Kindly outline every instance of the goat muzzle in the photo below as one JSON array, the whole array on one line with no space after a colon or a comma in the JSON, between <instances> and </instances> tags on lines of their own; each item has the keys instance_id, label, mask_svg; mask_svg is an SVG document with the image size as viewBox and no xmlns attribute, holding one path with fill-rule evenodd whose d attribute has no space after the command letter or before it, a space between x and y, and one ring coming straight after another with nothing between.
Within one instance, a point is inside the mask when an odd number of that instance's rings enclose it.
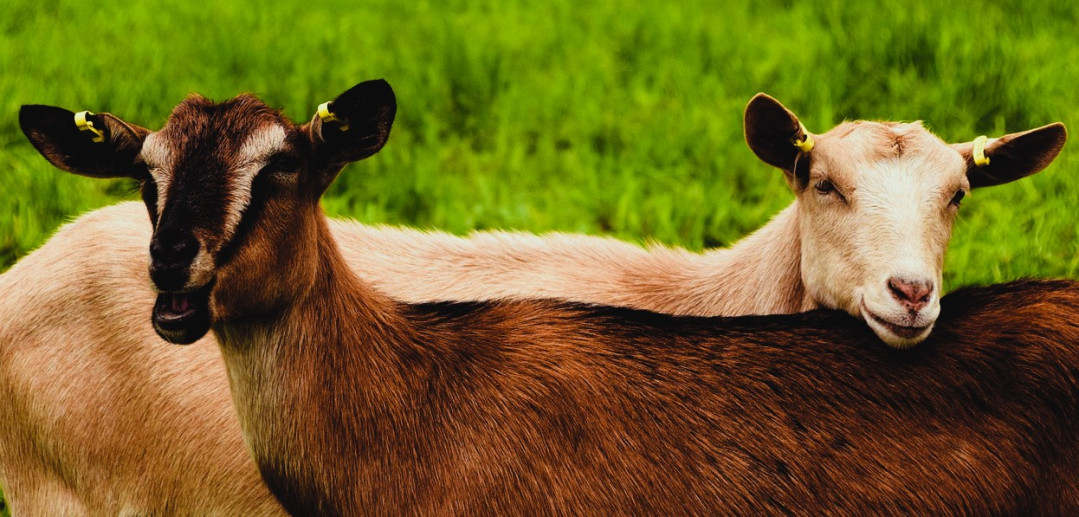
<instances>
[{"instance_id":1,"label":"goat muzzle","mask_svg":"<svg viewBox=\"0 0 1079 517\"><path fill-rule=\"evenodd\" d=\"M209 299L211 283L197 290L188 293L164 292L159 294L153 309L152 320L155 331L166 341L176 344L190 344L204 336L210 329L211 317L209 305Z\"/></svg>"}]
</instances>

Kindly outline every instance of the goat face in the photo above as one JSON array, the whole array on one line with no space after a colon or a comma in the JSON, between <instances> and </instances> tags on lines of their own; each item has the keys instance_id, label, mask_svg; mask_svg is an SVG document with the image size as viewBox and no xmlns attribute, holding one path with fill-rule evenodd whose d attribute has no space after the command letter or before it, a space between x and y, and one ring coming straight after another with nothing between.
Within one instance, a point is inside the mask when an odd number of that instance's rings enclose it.
<instances>
[{"instance_id":1,"label":"goat face","mask_svg":"<svg viewBox=\"0 0 1079 517\"><path fill-rule=\"evenodd\" d=\"M844 124L819 138L819 146L807 161L804 184L798 193L800 234L803 243L802 274L810 295L825 306L841 308L861 317L885 342L898 347L912 345L927 337L939 313L942 268L954 218L969 187L963 158L916 123L891 125L867 122Z\"/></svg>"},{"instance_id":2,"label":"goat face","mask_svg":"<svg viewBox=\"0 0 1079 517\"><path fill-rule=\"evenodd\" d=\"M25 106L19 116L25 133L51 163L71 172L98 177L127 176L141 181L141 192L154 228L150 249L150 277L159 295L152 312L153 327L164 340L185 345L203 337L214 321L265 312L296 295L297 280L313 271L288 261L300 247L313 254L312 223L320 218L300 216L318 210L317 199L345 164L374 154L386 141L396 108L393 92L383 80L360 83L334 100L334 120L325 122L318 116L303 126L295 124L250 94L217 104L194 96L177 105L162 130L152 132L126 123L111 115L94 115L97 127L106 127L106 142L93 143L74 127L72 111L44 106Z\"/></svg>"},{"instance_id":3,"label":"goat face","mask_svg":"<svg viewBox=\"0 0 1079 517\"><path fill-rule=\"evenodd\" d=\"M244 220L265 208L267 189L296 194L297 178L304 160L298 130L278 113L250 95L241 97L217 105L199 97L188 98L175 108L162 130L147 135L136 161L145 168L147 176L142 183L143 198L153 221L154 231L150 246L150 278L160 294L153 310L153 323L158 333L171 342L188 343L204 335L211 324L210 295L218 270L237 258L236 252L255 229ZM289 196L276 195L271 202L280 203ZM263 260L260 267L270 267L273 261ZM280 277L275 270L269 277Z\"/></svg>"},{"instance_id":4,"label":"goat face","mask_svg":"<svg viewBox=\"0 0 1079 517\"><path fill-rule=\"evenodd\" d=\"M901 348L917 344L928 336L939 314L943 261L960 203L971 188L1008 182L1038 172L1054 159L1067 139L1063 125L1059 123L989 141L983 153L990 158L989 164L974 164L972 143L948 145L917 123L846 122L817 137L808 135L795 116L773 99L762 94L752 100L746 110L746 140L763 161L781 168L798 197L802 277L808 293L822 306L844 310L863 319L886 344ZM807 136L815 142L810 149L801 149L792 142L802 142Z\"/></svg>"}]
</instances>

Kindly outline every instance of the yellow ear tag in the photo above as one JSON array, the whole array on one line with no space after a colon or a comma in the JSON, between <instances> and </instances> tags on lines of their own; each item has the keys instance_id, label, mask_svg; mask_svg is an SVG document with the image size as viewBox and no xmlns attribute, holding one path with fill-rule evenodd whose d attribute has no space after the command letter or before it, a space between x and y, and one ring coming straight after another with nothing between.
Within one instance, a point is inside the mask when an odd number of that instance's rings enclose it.
<instances>
[{"instance_id":1,"label":"yellow ear tag","mask_svg":"<svg viewBox=\"0 0 1079 517\"><path fill-rule=\"evenodd\" d=\"M103 143L105 139L104 133L93 125L93 122L87 118L95 114L88 111L75 112L74 119L76 125L80 131L91 134L91 140L96 143Z\"/></svg>"},{"instance_id":2,"label":"yellow ear tag","mask_svg":"<svg viewBox=\"0 0 1079 517\"><path fill-rule=\"evenodd\" d=\"M985 148L987 141L987 137L983 135L976 138L973 142L973 149L972 153L974 162L976 166L984 166L989 165L990 161L989 157L985 155Z\"/></svg>"},{"instance_id":3,"label":"yellow ear tag","mask_svg":"<svg viewBox=\"0 0 1079 517\"><path fill-rule=\"evenodd\" d=\"M808 153L813 149L815 142L804 126L799 121L799 127L804 137L800 139L792 139L792 143L804 153Z\"/></svg>"},{"instance_id":4,"label":"yellow ear tag","mask_svg":"<svg viewBox=\"0 0 1079 517\"><path fill-rule=\"evenodd\" d=\"M339 129L342 131L347 131L349 127L345 122L336 117L336 116L329 108L330 102L328 101L319 105L317 109L317 113L320 119L324 122L336 122L340 124Z\"/></svg>"}]
</instances>

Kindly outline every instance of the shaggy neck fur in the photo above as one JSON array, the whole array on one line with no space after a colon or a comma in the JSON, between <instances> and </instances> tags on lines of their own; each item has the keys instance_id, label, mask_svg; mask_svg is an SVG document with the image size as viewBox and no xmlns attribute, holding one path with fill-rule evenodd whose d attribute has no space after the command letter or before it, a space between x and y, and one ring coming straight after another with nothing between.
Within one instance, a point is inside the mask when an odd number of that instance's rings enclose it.
<instances>
[{"instance_id":1,"label":"shaggy neck fur","mask_svg":"<svg viewBox=\"0 0 1079 517\"><path fill-rule=\"evenodd\" d=\"M393 456L385 454L400 431L372 425L371 416L393 414L390 424L408 417L395 410L404 368L397 353L412 340L392 301L362 283L351 273L330 236L324 219L316 223L315 275L313 281L293 303L266 314L251 315L216 324L214 330L226 359L233 395L250 449L254 452L266 482L287 508L331 515L344 512L334 504L332 494L353 493L355 505L366 509L378 506L370 493L357 493L354 487L370 487L358 480L377 479L381 472L391 472L395 467L377 460ZM357 458L357 454L374 457L376 461L344 466L335 464L345 458ZM280 411L281 407L304 408L299 412ZM349 451L337 450L336 445L347 444Z\"/></svg>"}]
</instances>

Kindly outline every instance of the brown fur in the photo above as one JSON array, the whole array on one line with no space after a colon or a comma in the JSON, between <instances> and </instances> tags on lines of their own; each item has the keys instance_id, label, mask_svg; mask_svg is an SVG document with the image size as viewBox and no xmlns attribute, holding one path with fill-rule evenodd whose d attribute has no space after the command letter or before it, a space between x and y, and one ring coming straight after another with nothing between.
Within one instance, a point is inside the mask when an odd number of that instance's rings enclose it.
<instances>
[{"instance_id":1,"label":"brown fur","mask_svg":"<svg viewBox=\"0 0 1079 517\"><path fill-rule=\"evenodd\" d=\"M146 273L151 228L141 203L125 203L90 212L61 229L52 239L0 277L0 369L6 404L0 406L0 481L16 514L88 513L93 509L112 514L135 508L141 513L201 513L212 510L265 515L274 505L242 443L216 341L210 336L181 351L161 341L148 323L153 296ZM647 250L612 239L558 234L543 236L496 232L475 234L467 238L401 228L375 227L339 220L330 223L353 271L395 299L416 302L568 295L645 307L658 306L688 313L703 299L717 312L793 312L800 307L782 301L802 298L764 289L749 278L755 271L730 261L733 256L757 264L769 258L798 255L771 245L797 246L797 241L775 237L768 227L742 242L749 252L729 255L721 251L703 255L659 247ZM679 294L660 284L677 278L686 291ZM45 370L39 365L53 364L61 356L65 366ZM176 382L147 384L144 380L168 377ZM114 469L119 464L140 466L124 470ZM232 494L262 494L261 499ZM121 407L109 400L126 400ZM732 291L717 288L729 284Z\"/></svg>"},{"instance_id":2,"label":"brown fur","mask_svg":"<svg viewBox=\"0 0 1079 517\"><path fill-rule=\"evenodd\" d=\"M926 346L904 355L881 348L869 332L850 318L829 313L732 320L676 318L624 310L526 302L402 307L376 294L347 272L326 231L313 235L317 276L302 296L272 312L215 323L247 438L269 486L290 511L328 513L507 513L525 508L546 513L704 513L721 509L734 513L834 511L838 513L1070 513L1079 510L1074 448L1079 384L1079 287L1069 283L1020 284L956 294L958 304Z\"/></svg>"}]
</instances>

